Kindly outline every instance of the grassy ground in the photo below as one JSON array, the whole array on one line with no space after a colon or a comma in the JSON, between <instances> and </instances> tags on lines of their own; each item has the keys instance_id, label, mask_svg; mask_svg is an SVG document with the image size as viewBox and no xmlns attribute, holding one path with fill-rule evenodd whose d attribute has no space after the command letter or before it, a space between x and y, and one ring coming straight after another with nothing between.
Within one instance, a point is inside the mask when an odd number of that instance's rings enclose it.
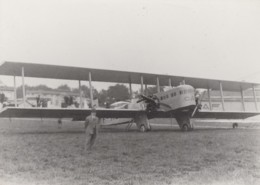
<instances>
[{"instance_id":1,"label":"grassy ground","mask_svg":"<svg viewBox=\"0 0 260 185\"><path fill-rule=\"evenodd\" d=\"M0 184L38 184L42 185L49 184L55 185L72 184L116 184L136 185L143 184L217 184L260 184L260 129L197 129L192 132L186 133L182 133L178 129L170 127L166 129L155 128L154 131L147 133L141 133L133 129L128 132L123 132L121 128L111 129L107 129L103 128L92 151L86 154L83 151L84 142L83 123L64 122L62 129L58 129L55 121L35 121L31 120L23 121L14 120L10 122L7 120L0 120Z\"/></svg>"}]
</instances>

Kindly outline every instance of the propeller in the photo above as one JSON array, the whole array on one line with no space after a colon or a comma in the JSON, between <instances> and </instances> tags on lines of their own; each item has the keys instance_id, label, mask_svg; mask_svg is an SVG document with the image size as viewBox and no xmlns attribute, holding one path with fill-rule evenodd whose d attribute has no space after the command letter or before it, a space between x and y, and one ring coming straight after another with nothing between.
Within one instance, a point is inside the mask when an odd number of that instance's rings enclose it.
<instances>
[{"instance_id":1,"label":"propeller","mask_svg":"<svg viewBox=\"0 0 260 185\"><path fill-rule=\"evenodd\" d=\"M203 92L202 90L202 94L201 92L196 102L197 103L196 106L193 111L191 115L191 118L193 118L193 116L194 116L196 112L200 110L202 106L201 101L203 98L205 94L206 90L204 90Z\"/></svg>"},{"instance_id":2,"label":"propeller","mask_svg":"<svg viewBox=\"0 0 260 185\"><path fill-rule=\"evenodd\" d=\"M147 105L146 107L147 111L151 112L152 111L157 108L159 108L160 104L158 98L155 96L154 95L150 96L140 95L142 97L136 102L139 103L144 101Z\"/></svg>"},{"instance_id":3,"label":"propeller","mask_svg":"<svg viewBox=\"0 0 260 185\"><path fill-rule=\"evenodd\" d=\"M155 103L157 102L153 101L155 100L149 97L144 95L139 95L142 97L136 102L139 103L143 101L145 101L145 103L152 103L150 102Z\"/></svg>"}]
</instances>

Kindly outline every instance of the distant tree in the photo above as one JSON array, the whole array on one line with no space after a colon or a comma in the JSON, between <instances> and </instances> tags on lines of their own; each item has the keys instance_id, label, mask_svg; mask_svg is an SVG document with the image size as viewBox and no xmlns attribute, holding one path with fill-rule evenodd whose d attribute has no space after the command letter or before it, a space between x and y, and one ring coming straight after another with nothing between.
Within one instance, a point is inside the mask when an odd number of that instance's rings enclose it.
<instances>
[{"instance_id":1,"label":"distant tree","mask_svg":"<svg viewBox=\"0 0 260 185\"><path fill-rule=\"evenodd\" d=\"M70 100L69 96L64 96L64 101L61 106L64 108L67 108L65 107L69 106Z\"/></svg>"},{"instance_id":2,"label":"distant tree","mask_svg":"<svg viewBox=\"0 0 260 185\"><path fill-rule=\"evenodd\" d=\"M0 96L0 102L2 103L6 101L8 99L6 98L4 93L1 93Z\"/></svg>"},{"instance_id":3,"label":"distant tree","mask_svg":"<svg viewBox=\"0 0 260 185\"><path fill-rule=\"evenodd\" d=\"M48 90L53 90L53 89L45 85L41 84L42 85L38 85L34 87L30 87L30 90L45 90L50 91Z\"/></svg>"},{"instance_id":4,"label":"distant tree","mask_svg":"<svg viewBox=\"0 0 260 185\"><path fill-rule=\"evenodd\" d=\"M148 87L147 90L144 90L144 94L151 95L157 93L157 87L155 86L151 87ZM164 87L160 86L160 91L163 92L164 91Z\"/></svg>"},{"instance_id":5,"label":"distant tree","mask_svg":"<svg viewBox=\"0 0 260 185\"><path fill-rule=\"evenodd\" d=\"M57 90L70 91L71 91L71 88L66 84L62 84L64 85L59 85L61 86L57 87Z\"/></svg>"},{"instance_id":6,"label":"distant tree","mask_svg":"<svg viewBox=\"0 0 260 185\"><path fill-rule=\"evenodd\" d=\"M25 85L25 89L26 91L31 90L37 90L35 91L42 90L46 90L50 91L53 90L53 89L45 85L31 86ZM17 98L21 98L23 97L23 93L22 86L18 86L20 87L17 87Z\"/></svg>"},{"instance_id":7,"label":"distant tree","mask_svg":"<svg viewBox=\"0 0 260 185\"><path fill-rule=\"evenodd\" d=\"M88 86L84 85L81 86L81 91L83 92L83 96L86 97L90 98L90 88ZM98 92L92 85L93 97L93 98L97 98L99 93ZM79 88L74 88L72 91L72 92L77 93L79 93Z\"/></svg>"},{"instance_id":8,"label":"distant tree","mask_svg":"<svg viewBox=\"0 0 260 185\"><path fill-rule=\"evenodd\" d=\"M22 98L22 86L18 86L20 87L17 87L16 91L17 95L17 98Z\"/></svg>"},{"instance_id":9,"label":"distant tree","mask_svg":"<svg viewBox=\"0 0 260 185\"><path fill-rule=\"evenodd\" d=\"M73 96L69 96L69 105L72 105L74 102Z\"/></svg>"},{"instance_id":10,"label":"distant tree","mask_svg":"<svg viewBox=\"0 0 260 185\"><path fill-rule=\"evenodd\" d=\"M126 100L130 98L130 94L128 89L125 85L119 84L114 85L116 86L109 86L108 90L107 91L107 96L110 101L110 103L112 103L118 101L122 101Z\"/></svg>"},{"instance_id":11,"label":"distant tree","mask_svg":"<svg viewBox=\"0 0 260 185\"><path fill-rule=\"evenodd\" d=\"M110 103L108 101L107 90L102 89L98 94L98 100L100 105L107 106L104 104L106 104Z\"/></svg>"},{"instance_id":12,"label":"distant tree","mask_svg":"<svg viewBox=\"0 0 260 185\"><path fill-rule=\"evenodd\" d=\"M36 103L37 107L40 107L41 101L40 95L39 94L36 98Z\"/></svg>"},{"instance_id":13,"label":"distant tree","mask_svg":"<svg viewBox=\"0 0 260 185\"><path fill-rule=\"evenodd\" d=\"M72 91L74 93L79 93L79 88L73 88Z\"/></svg>"},{"instance_id":14,"label":"distant tree","mask_svg":"<svg viewBox=\"0 0 260 185\"><path fill-rule=\"evenodd\" d=\"M22 98L23 96L23 90L22 86L18 86L20 87L17 87L17 98ZM25 85L25 90L32 90L32 87L28 86L29 85Z\"/></svg>"}]
</instances>

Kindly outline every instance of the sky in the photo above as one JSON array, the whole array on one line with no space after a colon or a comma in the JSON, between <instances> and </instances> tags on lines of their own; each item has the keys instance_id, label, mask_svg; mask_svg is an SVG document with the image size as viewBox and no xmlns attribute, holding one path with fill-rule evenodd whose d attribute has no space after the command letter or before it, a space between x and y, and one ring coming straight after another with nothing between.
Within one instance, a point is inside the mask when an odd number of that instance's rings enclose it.
<instances>
[{"instance_id":1,"label":"sky","mask_svg":"<svg viewBox=\"0 0 260 185\"><path fill-rule=\"evenodd\" d=\"M108 0L22 0L0 0L0 62L11 61L50 64L92 68L117 70L196 77L216 79L255 82L260 83L260 0ZM78 82L31 79L26 78L26 83L30 85L43 84L53 87L67 82L70 86L77 86ZM7 85L13 86L13 78L0 76L0 80ZM96 83L98 90L106 86Z\"/></svg>"}]
</instances>

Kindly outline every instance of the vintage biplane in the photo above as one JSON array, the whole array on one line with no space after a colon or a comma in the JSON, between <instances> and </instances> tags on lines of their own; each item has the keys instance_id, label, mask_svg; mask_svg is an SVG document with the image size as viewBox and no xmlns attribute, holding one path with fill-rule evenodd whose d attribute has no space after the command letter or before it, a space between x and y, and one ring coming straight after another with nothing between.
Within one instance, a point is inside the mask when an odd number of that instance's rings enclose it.
<instances>
[{"instance_id":1,"label":"vintage biplane","mask_svg":"<svg viewBox=\"0 0 260 185\"><path fill-rule=\"evenodd\" d=\"M22 76L23 97L23 101L26 102L24 77L57 79L70 80L77 80L79 83L79 89L81 89L81 81L89 81L91 106L93 104L92 81L102 82L129 83L130 94L132 94L132 84L141 84L141 93L140 98L137 103L145 104L145 106L133 106L129 105L127 109L113 109L97 108L97 116L101 118L129 118L135 122L138 128L142 131L151 130L149 119L156 118L175 118L180 127L183 131L192 130L194 126L190 123L192 118L233 119L243 119L260 114L258 110L258 101L255 88L260 84L252 83L231 81L207 79L166 75L152 74L136 72L118 71L98 69L84 68L53 65L14 62L13 62L4 62L0 67L0 75L14 76L15 107L9 107L3 108L0 112L0 117L4 117L11 118L15 117L22 118L58 118L59 120L63 118L71 118L74 120L84 120L90 114L91 110L82 108L73 109L65 108L31 108L17 107L16 92L16 76ZM241 92L241 99L242 111L230 111L225 109L225 104L224 91L230 91ZM203 89L207 91L210 110L200 110L199 99L196 99L195 94L196 89ZM220 91L220 95L222 106L222 111L217 111L212 109L210 91L215 90ZM253 93L252 97L254 106L254 110L247 111L245 105L243 91L251 89ZM150 95L144 95L144 89L148 85L156 85L158 93ZM160 86L170 86L169 90L160 93Z\"/></svg>"}]
</instances>

